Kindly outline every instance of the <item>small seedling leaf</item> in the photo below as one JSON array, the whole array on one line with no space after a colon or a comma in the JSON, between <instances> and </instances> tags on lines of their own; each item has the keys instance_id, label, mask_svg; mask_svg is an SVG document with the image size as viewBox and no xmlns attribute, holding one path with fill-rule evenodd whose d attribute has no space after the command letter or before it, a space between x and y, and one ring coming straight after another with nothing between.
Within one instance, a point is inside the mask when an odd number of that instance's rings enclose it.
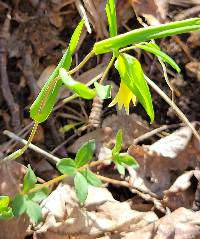
<instances>
[{"instance_id":1,"label":"small seedling leaf","mask_svg":"<svg viewBox=\"0 0 200 239\"><path fill-rule=\"evenodd\" d=\"M124 175L125 175L125 168L122 164L116 163L117 171L118 169L119 174Z\"/></svg>"},{"instance_id":2,"label":"small seedling leaf","mask_svg":"<svg viewBox=\"0 0 200 239\"><path fill-rule=\"evenodd\" d=\"M84 176L88 183L89 184L96 187L100 187L102 184L101 180L92 172L89 170L83 170L85 171L81 171L81 174Z\"/></svg>"},{"instance_id":3,"label":"small seedling leaf","mask_svg":"<svg viewBox=\"0 0 200 239\"><path fill-rule=\"evenodd\" d=\"M74 32L71 38L69 46L69 49L71 53L71 55L74 53L78 43L80 36L81 33L84 25L84 20L82 19L79 23Z\"/></svg>"},{"instance_id":4,"label":"small seedling leaf","mask_svg":"<svg viewBox=\"0 0 200 239\"><path fill-rule=\"evenodd\" d=\"M10 200L8 196L0 196L0 212L2 208L4 208L8 207L9 203Z\"/></svg>"},{"instance_id":5,"label":"small seedling leaf","mask_svg":"<svg viewBox=\"0 0 200 239\"><path fill-rule=\"evenodd\" d=\"M1 210L0 211L0 220L7 220L13 217L12 209L9 207L7 207Z\"/></svg>"},{"instance_id":6,"label":"small seedling leaf","mask_svg":"<svg viewBox=\"0 0 200 239\"><path fill-rule=\"evenodd\" d=\"M94 90L89 88L89 87L79 82L74 80L67 72L64 68L61 68L59 71L59 75L62 81L67 88L73 91L81 97L85 99L92 99L94 98L96 94Z\"/></svg>"},{"instance_id":7,"label":"small seedling leaf","mask_svg":"<svg viewBox=\"0 0 200 239\"><path fill-rule=\"evenodd\" d=\"M106 12L108 21L109 29L110 37L113 37L117 35L117 20L116 13L115 4L115 0L108 0L106 6Z\"/></svg>"},{"instance_id":8,"label":"small seedling leaf","mask_svg":"<svg viewBox=\"0 0 200 239\"><path fill-rule=\"evenodd\" d=\"M26 193L35 186L36 182L37 182L37 178L35 174L31 168L29 164L28 169L26 175L24 177L23 188L23 192Z\"/></svg>"},{"instance_id":9,"label":"small seedling leaf","mask_svg":"<svg viewBox=\"0 0 200 239\"><path fill-rule=\"evenodd\" d=\"M112 89L111 85L101 85L97 82L95 82L94 85L98 96L102 99L106 99L111 98L111 89Z\"/></svg>"},{"instance_id":10,"label":"small seedling leaf","mask_svg":"<svg viewBox=\"0 0 200 239\"><path fill-rule=\"evenodd\" d=\"M137 98L142 105L146 111L150 118L152 123L154 119L154 113L151 95L146 81L144 77L144 74L139 61L134 57L127 54L120 54L116 61L115 66L118 71L120 75L121 79Z\"/></svg>"},{"instance_id":11,"label":"small seedling leaf","mask_svg":"<svg viewBox=\"0 0 200 239\"><path fill-rule=\"evenodd\" d=\"M138 163L137 162L132 156L127 153L120 153L118 156L118 162L121 163L131 166L134 166L136 168L138 167Z\"/></svg>"},{"instance_id":12,"label":"small seedling leaf","mask_svg":"<svg viewBox=\"0 0 200 239\"><path fill-rule=\"evenodd\" d=\"M57 167L59 171L63 174L66 174L70 176L74 176L75 175L77 170L76 171L76 166L75 161L70 158L63 158L65 159L61 159L57 164Z\"/></svg>"},{"instance_id":13,"label":"small seedling leaf","mask_svg":"<svg viewBox=\"0 0 200 239\"><path fill-rule=\"evenodd\" d=\"M89 140L88 142L84 143L78 151L75 158L76 167L79 168L85 165L90 162L93 156L94 151L96 146L95 141L96 140Z\"/></svg>"},{"instance_id":14,"label":"small seedling leaf","mask_svg":"<svg viewBox=\"0 0 200 239\"><path fill-rule=\"evenodd\" d=\"M46 198L49 194L50 191L49 190L47 187L43 187L43 188L39 190L36 192L28 194L28 199L33 201L36 202L40 202ZM35 185L36 187L40 185L42 184L37 184Z\"/></svg>"},{"instance_id":15,"label":"small seedling leaf","mask_svg":"<svg viewBox=\"0 0 200 239\"><path fill-rule=\"evenodd\" d=\"M42 212L40 207L37 203L30 200L27 200L26 205L26 213L32 222L37 223L35 224L39 223L42 219Z\"/></svg>"},{"instance_id":16,"label":"small seedling leaf","mask_svg":"<svg viewBox=\"0 0 200 239\"><path fill-rule=\"evenodd\" d=\"M75 189L77 197L81 205L83 205L87 197L88 193L88 184L86 179L81 173L77 172L75 176L74 181Z\"/></svg>"},{"instance_id":17,"label":"small seedling leaf","mask_svg":"<svg viewBox=\"0 0 200 239\"><path fill-rule=\"evenodd\" d=\"M119 130L118 131L116 135L116 140L114 148L112 150L112 155L114 155L119 154L120 150L121 150L123 141L122 130L121 129Z\"/></svg>"},{"instance_id":18,"label":"small seedling leaf","mask_svg":"<svg viewBox=\"0 0 200 239\"><path fill-rule=\"evenodd\" d=\"M12 202L12 207L11 205L13 212L14 216L18 216L26 212L27 207L26 203L27 201L26 196L18 194L16 195L15 196Z\"/></svg>"}]
</instances>

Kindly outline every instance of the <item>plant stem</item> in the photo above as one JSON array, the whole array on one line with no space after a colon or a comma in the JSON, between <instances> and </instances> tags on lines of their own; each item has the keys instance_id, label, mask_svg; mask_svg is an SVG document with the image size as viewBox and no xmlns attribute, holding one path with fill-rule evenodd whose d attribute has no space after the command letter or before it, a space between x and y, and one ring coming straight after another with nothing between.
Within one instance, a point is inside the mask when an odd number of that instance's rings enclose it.
<instances>
[{"instance_id":1,"label":"plant stem","mask_svg":"<svg viewBox=\"0 0 200 239\"><path fill-rule=\"evenodd\" d=\"M86 56L81 62L81 63L71 70L67 72L69 73L67 74L71 74L69 75L73 74L82 68L86 63L89 59L95 55L95 54L93 50L87 55Z\"/></svg>"},{"instance_id":2,"label":"plant stem","mask_svg":"<svg viewBox=\"0 0 200 239\"><path fill-rule=\"evenodd\" d=\"M109 71L112 66L115 59L115 56L114 53L111 59L104 72L101 79L100 78L99 84L102 84L105 79L107 74L108 74Z\"/></svg>"}]
</instances>

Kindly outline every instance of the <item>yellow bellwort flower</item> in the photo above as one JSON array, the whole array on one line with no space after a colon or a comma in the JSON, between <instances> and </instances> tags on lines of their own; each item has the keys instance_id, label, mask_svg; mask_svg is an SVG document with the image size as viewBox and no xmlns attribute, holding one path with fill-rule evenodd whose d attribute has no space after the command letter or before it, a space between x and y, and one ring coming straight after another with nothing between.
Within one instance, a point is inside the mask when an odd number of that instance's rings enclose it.
<instances>
[{"instance_id":1,"label":"yellow bellwort flower","mask_svg":"<svg viewBox=\"0 0 200 239\"><path fill-rule=\"evenodd\" d=\"M123 82L124 81L121 81L118 93L117 94L113 100L109 105L109 107L111 107L115 105L116 104L118 104L119 109L119 111L120 109L121 111L123 104L127 114L129 114L129 106L131 99L134 105L136 105L136 97L131 91Z\"/></svg>"}]
</instances>

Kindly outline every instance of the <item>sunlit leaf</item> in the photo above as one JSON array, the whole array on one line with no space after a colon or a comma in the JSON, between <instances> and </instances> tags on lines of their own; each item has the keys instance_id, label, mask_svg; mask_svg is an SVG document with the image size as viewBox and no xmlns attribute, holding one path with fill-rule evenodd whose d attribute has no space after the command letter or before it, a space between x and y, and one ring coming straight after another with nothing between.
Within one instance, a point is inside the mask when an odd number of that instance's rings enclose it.
<instances>
[{"instance_id":1,"label":"sunlit leaf","mask_svg":"<svg viewBox=\"0 0 200 239\"><path fill-rule=\"evenodd\" d=\"M83 205L87 197L88 193L88 184L86 179L81 173L77 172L75 176L74 181L75 189L77 197L81 205Z\"/></svg>"},{"instance_id":2,"label":"sunlit leaf","mask_svg":"<svg viewBox=\"0 0 200 239\"><path fill-rule=\"evenodd\" d=\"M92 172L89 170L84 170L80 172L86 179L89 184L94 186L96 187L100 187L102 184L101 180Z\"/></svg>"},{"instance_id":3,"label":"sunlit leaf","mask_svg":"<svg viewBox=\"0 0 200 239\"><path fill-rule=\"evenodd\" d=\"M130 166L134 166L136 168L138 167L138 163L137 162L132 156L127 153L120 153L118 156L118 163L122 163Z\"/></svg>"},{"instance_id":4,"label":"sunlit leaf","mask_svg":"<svg viewBox=\"0 0 200 239\"><path fill-rule=\"evenodd\" d=\"M89 140L89 141L83 144L78 151L75 158L76 167L79 168L90 162L93 156L94 151L96 146L95 141L96 140Z\"/></svg>"},{"instance_id":5,"label":"sunlit leaf","mask_svg":"<svg viewBox=\"0 0 200 239\"><path fill-rule=\"evenodd\" d=\"M23 188L23 192L26 193L32 188L34 187L37 181L37 178L35 174L31 168L29 164L28 166L28 169L26 175L24 177Z\"/></svg>"},{"instance_id":6,"label":"sunlit leaf","mask_svg":"<svg viewBox=\"0 0 200 239\"><path fill-rule=\"evenodd\" d=\"M95 82L94 85L98 96L102 99L106 99L111 98L111 92L112 86L110 85L101 85L97 82Z\"/></svg>"},{"instance_id":7,"label":"sunlit leaf","mask_svg":"<svg viewBox=\"0 0 200 239\"><path fill-rule=\"evenodd\" d=\"M115 0L108 0L106 4L106 12L108 21L109 29L110 37L113 37L117 35L117 22L116 13L115 4Z\"/></svg>"},{"instance_id":8,"label":"sunlit leaf","mask_svg":"<svg viewBox=\"0 0 200 239\"><path fill-rule=\"evenodd\" d=\"M79 23L74 32L71 38L69 46L69 49L72 55L74 53L78 43L82 29L84 24L84 20L82 19Z\"/></svg>"},{"instance_id":9,"label":"sunlit leaf","mask_svg":"<svg viewBox=\"0 0 200 239\"><path fill-rule=\"evenodd\" d=\"M63 174L66 174L70 176L74 176L77 170L76 171L76 166L75 161L70 158L63 158L65 159L61 159L57 164L57 167L59 171Z\"/></svg>"},{"instance_id":10,"label":"sunlit leaf","mask_svg":"<svg viewBox=\"0 0 200 239\"><path fill-rule=\"evenodd\" d=\"M125 175L125 168L122 164L116 163L117 171L118 169L119 174L124 175Z\"/></svg>"}]
</instances>

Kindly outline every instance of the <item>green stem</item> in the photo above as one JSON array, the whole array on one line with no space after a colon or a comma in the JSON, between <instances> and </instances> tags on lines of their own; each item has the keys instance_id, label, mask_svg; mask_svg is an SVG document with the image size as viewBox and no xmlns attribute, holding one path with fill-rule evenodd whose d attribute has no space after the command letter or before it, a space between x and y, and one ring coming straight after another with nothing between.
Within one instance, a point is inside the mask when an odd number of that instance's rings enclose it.
<instances>
[{"instance_id":1,"label":"green stem","mask_svg":"<svg viewBox=\"0 0 200 239\"><path fill-rule=\"evenodd\" d=\"M83 60L84 61L80 61L82 62L74 68L72 70L68 71L68 75L69 73L70 75L73 74L79 70L86 64L89 59L95 55L94 51L93 50L87 55L86 56Z\"/></svg>"},{"instance_id":2,"label":"green stem","mask_svg":"<svg viewBox=\"0 0 200 239\"><path fill-rule=\"evenodd\" d=\"M100 78L99 84L102 84L105 79L107 74L108 74L109 71L112 66L115 59L116 58L114 54L113 55L111 59L104 72L101 79Z\"/></svg>"}]
</instances>

